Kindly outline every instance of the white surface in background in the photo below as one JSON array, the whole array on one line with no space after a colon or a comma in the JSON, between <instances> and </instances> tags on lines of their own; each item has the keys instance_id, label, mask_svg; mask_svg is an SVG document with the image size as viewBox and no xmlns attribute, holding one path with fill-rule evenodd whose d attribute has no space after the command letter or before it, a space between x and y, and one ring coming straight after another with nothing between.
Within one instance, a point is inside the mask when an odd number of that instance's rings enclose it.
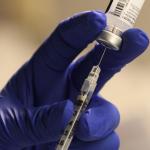
<instances>
[{"instance_id":1,"label":"white surface in background","mask_svg":"<svg viewBox=\"0 0 150 150\"><path fill-rule=\"evenodd\" d=\"M12 75L22 64L26 62L28 58L30 58L32 54L35 47L33 40L30 41L30 40L26 33L19 29L19 26L16 26L16 25L9 22L5 23L3 22L2 24L0 21L0 89L4 86L7 81Z\"/></svg>"}]
</instances>

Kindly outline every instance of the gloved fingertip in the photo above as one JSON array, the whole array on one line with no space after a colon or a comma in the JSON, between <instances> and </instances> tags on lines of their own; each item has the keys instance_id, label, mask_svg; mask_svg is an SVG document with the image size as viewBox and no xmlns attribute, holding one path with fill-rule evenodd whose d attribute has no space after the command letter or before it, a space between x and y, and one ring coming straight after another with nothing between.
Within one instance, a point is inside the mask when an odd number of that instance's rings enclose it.
<instances>
[{"instance_id":1,"label":"gloved fingertip","mask_svg":"<svg viewBox=\"0 0 150 150\"><path fill-rule=\"evenodd\" d=\"M101 31L102 30L105 28L106 24L106 17L105 13L104 13L100 11L89 11L88 14L89 15L88 18L89 27L94 27L94 26L98 28L97 30Z\"/></svg>"},{"instance_id":2,"label":"gloved fingertip","mask_svg":"<svg viewBox=\"0 0 150 150\"><path fill-rule=\"evenodd\" d=\"M119 150L120 146L120 139L117 133L113 131L112 133L102 140L101 145L102 143L103 147L106 147L104 149Z\"/></svg>"},{"instance_id":3,"label":"gloved fingertip","mask_svg":"<svg viewBox=\"0 0 150 150\"><path fill-rule=\"evenodd\" d=\"M130 46L128 45L135 47L136 51L138 49L139 51L144 52L147 47L148 47L149 43L149 39L147 35L144 31L140 30L141 29L133 28L135 29L130 29L125 32L124 33L122 37L123 37L123 45L126 45Z\"/></svg>"},{"instance_id":4,"label":"gloved fingertip","mask_svg":"<svg viewBox=\"0 0 150 150\"><path fill-rule=\"evenodd\" d=\"M115 148L115 150L119 150L120 146L120 139L118 134L114 132L113 131L112 136L113 136L114 144L113 144Z\"/></svg>"},{"instance_id":5,"label":"gloved fingertip","mask_svg":"<svg viewBox=\"0 0 150 150\"><path fill-rule=\"evenodd\" d=\"M73 142L70 148L73 149L78 150L76 149L89 150L119 150L120 146L120 140L118 135L116 134L118 133L112 132L106 137L106 138L98 140L91 142L85 142L77 138L74 138Z\"/></svg>"},{"instance_id":6,"label":"gloved fingertip","mask_svg":"<svg viewBox=\"0 0 150 150\"><path fill-rule=\"evenodd\" d=\"M106 24L106 17L104 13L95 11L87 11L78 14L73 17L72 17L67 20L66 20L60 24L59 30L61 34L61 36L64 42L72 47L72 48L82 50L80 49L84 49L89 43L93 42L104 28L105 28Z\"/></svg>"},{"instance_id":7,"label":"gloved fingertip","mask_svg":"<svg viewBox=\"0 0 150 150\"><path fill-rule=\"evenodd\" d=\"M119 51L115 51L111 50L107 51L107 52L103 61L102 68L117 68L115 69L119 70L127 64L129 63L139 56L145 51L149 44L149 39L145 32L139 29L135 28L131 29L130 29L123 33L122 38L123 40L121 48Z\"/></svg>"},{"instance_id":8,"label":"gloved fingertip","mask_svg":"<svg viewBox=\"0 0 150 150\"><path fill-rule=\"evenodd\" d=\"M82 116L79 122L79 125L77 129L76 134L77 138L78 138L83 141L93 141L102 139L109 135L119 124L120 120L120 115L118 109L112 104L101 98L97 98L90 107L92 107L86 111ZM99 99L102 103L101 105L99 101Z\"/></svg>"}]
</instances>

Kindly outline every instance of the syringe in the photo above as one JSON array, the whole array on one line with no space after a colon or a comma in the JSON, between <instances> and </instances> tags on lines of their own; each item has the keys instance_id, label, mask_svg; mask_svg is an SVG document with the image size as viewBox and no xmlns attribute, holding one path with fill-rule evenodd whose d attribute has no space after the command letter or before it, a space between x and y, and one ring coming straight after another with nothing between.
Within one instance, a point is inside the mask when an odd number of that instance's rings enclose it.
<instances>
[{"instance_id":1,"label":"syringe","mask_svg":"<svg viewBox=\"0 0 150 150\"><path fill-rule=\"evenodd\" d=\"M106 47L97 66L94 66L88 76L85 80L83 84L81 89L80 94L77 98L77 103L75 105L74 111L73 115L66 128L56 148L56 150L68 150L69 147L72 141L74 133L74 131L79 120L81 115L86 109L95 90L96 88L98 79L101 71L100 67L99 67L101 63L103 58L106 51Z\"/></svg>"}]
</instances>

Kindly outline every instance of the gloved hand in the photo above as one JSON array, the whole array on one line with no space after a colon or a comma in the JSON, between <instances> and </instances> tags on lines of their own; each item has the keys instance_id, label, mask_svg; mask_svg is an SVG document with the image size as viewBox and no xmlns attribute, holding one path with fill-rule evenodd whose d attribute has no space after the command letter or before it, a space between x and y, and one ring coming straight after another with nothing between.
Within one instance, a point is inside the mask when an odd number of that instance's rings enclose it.
<instances>
[{"instance_id":1,"label":"gloved hand","mask_svg":"<svg viewBox=\"0 0 150 150\"><path fill-rule=\"evenodd\" d=\"M27 63L13 76L6 86L1 92L0 103L0 149L3 150L51 150L55 149L56 143L58 140L73 113L73 104L77 95L86 76L87 76L93 65L96 65L101 56L104 49L102 45L96 45L94 49L85 56L81 58L76 62L71 64L71 63L80 52L87 47L89 43L93 42L105 27L106 25L106 15L100 12L92 11L81 13L62 22ZM148 45L149 41L145 33L138 29L130 29L123 34L123 44L121 49L117 52L112 50L108 50L103 60L101 67L102 70L96 91L86 112L82 115L75 133L75 137L69 150L115 150L119 149L119 139L117 135L114 131L119 122L119 114L115 106L103 98L96 95L98 92L113 75L118 72L127 64L144 52Z\"/></svg>"}]
</instances>

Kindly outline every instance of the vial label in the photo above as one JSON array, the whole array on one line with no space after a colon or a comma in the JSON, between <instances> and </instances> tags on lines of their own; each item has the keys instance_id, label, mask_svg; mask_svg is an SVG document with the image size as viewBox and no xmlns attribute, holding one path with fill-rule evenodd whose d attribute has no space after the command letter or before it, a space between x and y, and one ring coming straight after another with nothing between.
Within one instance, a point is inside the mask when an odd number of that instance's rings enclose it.
<instances>
[{"instance_id":1,"label":"vial label","mask_svg":"<svg viewBox=\"0 0 150 150\"><path fill-rule=\"evenodd\" d=\"M128 26L133 27L142 7L145 1L146 0L113 0L113 1L107 13L108 15L112 15L117 17L123 21L123 22L128 24Z\"/></svg>"}]
</instances>

